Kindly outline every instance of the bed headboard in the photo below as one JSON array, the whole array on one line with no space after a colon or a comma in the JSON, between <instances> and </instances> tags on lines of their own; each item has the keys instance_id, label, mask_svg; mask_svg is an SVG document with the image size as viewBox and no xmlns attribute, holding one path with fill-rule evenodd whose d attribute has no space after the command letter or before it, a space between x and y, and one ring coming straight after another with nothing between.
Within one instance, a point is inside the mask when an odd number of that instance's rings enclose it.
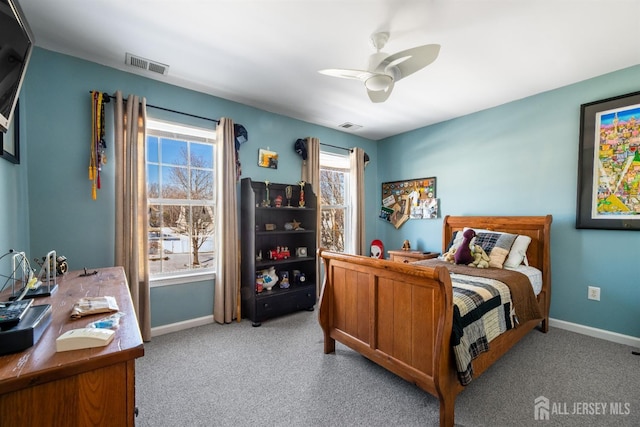
<instances>
[{"instance_id":1,"label":"bed headboard","mask_svg":"<svg viewBox=\"0 0 640 427\"><path fill-rule=\"evenodd\" d=\"M485 229L529 236L532 240L527 251L527 256L529 264L543 271L545 267L549 267L549 260L550 254L549 250L550 228L552 217L550 214L545 216L445 216L443 224L443 254L455 231L460 231L465 227Z\"/></svg>"},{"instance_id":2,"label":"bed headboard","mask_svg":"<svg viewBox=\"0 0 640 427\"><path fill-rule=\"evenodd\" d=\"M548 330L548 317L550 304L551 288L550 234L552 219L551 215L545 216L445 216L443 223L443 234L442 247L444 253L455 231L462 231L466 227L499 231L528 236L532 239L527 251L527 257L529 265L537 268L542 271L543 286L538 298L544 313L543 331Z\"/></svg>"}]
</instances>

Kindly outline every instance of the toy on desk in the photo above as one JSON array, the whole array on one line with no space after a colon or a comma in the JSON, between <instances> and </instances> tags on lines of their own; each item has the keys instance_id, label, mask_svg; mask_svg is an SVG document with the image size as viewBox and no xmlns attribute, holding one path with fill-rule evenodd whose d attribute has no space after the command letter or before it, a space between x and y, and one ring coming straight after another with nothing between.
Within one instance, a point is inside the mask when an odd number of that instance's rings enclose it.
<instances>
[{"instance_id":1,"label":"toy on desk","mask_svg":"<svg viewBox=\"0 0 640 427\"><path fill-rule=\"evenodd\" d=\"M12 287L12 291L10 299L16 300L48 296L52 295L57 289L57 269L55 264L56 259L60 259L60 267L66 271L66 258L62 256L56 256L55 250L51 250L43 259L42 263L36 259L41 268L40 272L35 276L35 271L31 266L25 252L17 252L9 251L12 255L12 273L9 279L13 281ZM22 287L16 290L15 285L19 283Z\"/></svg>"},{"instance_id":2,"label":"toy on desk","mask_svg":"<svg viewBox=\"0 0 640 427\"><path fill-rule=\"evenodd\" d=\"M45 273L48 268L48 272L55 271L59 275L64 275L68 270L68 265L67 258L62 255L56 256L55 251L52 251L40 260L34 257L34 261L41 267L41 271L39 276ZM50 256L51 252L53 252L53 256ZM48 263L48 267L44 265Z\"/></svg>"}]
</instances>

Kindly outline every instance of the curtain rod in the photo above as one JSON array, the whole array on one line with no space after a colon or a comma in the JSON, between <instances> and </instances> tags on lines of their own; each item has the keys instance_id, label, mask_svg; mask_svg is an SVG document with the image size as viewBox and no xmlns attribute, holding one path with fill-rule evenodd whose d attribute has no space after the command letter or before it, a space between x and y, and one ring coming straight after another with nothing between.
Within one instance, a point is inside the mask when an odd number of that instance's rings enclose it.
<instances>
[{"instance_id":1,"label":"curtain rod","mask_svg":"<svg viewBox=\"0 0 640 427\"><path fill-rule=\"evenodd\" d=\"M329 144L323 143L321 141L320 145L327 146L338 149L340 149L351 152L354 150L351 148L349 148L341 147Z\"/></svg>"},{"instance_id":2,"label":"curtain rod","mask_svg":"<svg viewBox=\"0 0 640 427\"><path fill-rule=\"evenodd\" d=\"M205 120L212 121L218 124L219 124L219 120L201 116L196 115L189 113L179 111L149 104L146 104L147 107L161 110L169 112L183 115L191 117ZM117 97L104 93L103 96L105 96L105 95L110 99L114 99ZM126 102L125 98L122 99ZM90 93L92 92L91 90Z\"/></svg>"}]
</instances>

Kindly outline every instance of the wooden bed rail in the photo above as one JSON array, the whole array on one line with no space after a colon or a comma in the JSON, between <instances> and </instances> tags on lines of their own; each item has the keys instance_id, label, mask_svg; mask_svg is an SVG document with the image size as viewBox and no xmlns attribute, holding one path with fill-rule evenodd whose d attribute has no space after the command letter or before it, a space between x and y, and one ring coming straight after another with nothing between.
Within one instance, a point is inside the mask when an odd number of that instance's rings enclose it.
<instances>
[{"instance_id":1,"label":"wooden bed rail","mask_svg":"<svg viewBox=\"0 0 640 427\"><path fill-rule=\"evenodd\" d=\"M333 252L319 249L317 254L323 259L325 271L319 306L319 321L324 333L325 353L334 353L336 340L349 347L408 381L439 398L441 410L441 425L453 425L454 402L457 392L450 386L456 382L455 371L451 371L452 355L450 344L453 314L453 292L449 273L445 267L432 268Z\"/></svg>"},{"instance_id":2,"label":"wooden bed rail","mask_svg":"<svg viewBox=\"0 0 640 427\"><path fill-rule=\"evenodd\" d=\"M458 380L451 344L451 335L453 319L453 293L450 274L444 266L428 267L327 251L319 248L318 255L323 260L325 272L320 298L319 321L324 333L325 353L334 353L336 340L356 351L378 364L438 398L440 402L440 427L454 426L454 407L456 395L465 389ZM527 251L528 264L542 271L542 289L537 298L542 317L529 320L493 339L490 350L479 355L472 363L475 379L484 372L530 331L541 325L542 332L547 332L551 289L550 234L552 215L540 216L498 216L492 217L470 216L465 217L445 216L443 223L443 252L451 240L453 233L466 227L499 231L531 237Z\"/></svg>"}]
</instances>

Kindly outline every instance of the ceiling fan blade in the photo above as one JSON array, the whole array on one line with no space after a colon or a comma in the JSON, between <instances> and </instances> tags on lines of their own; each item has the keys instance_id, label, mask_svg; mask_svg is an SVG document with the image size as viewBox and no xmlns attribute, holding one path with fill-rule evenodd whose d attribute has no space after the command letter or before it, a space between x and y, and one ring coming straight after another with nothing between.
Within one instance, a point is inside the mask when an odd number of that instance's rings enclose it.
<instances>
[{"instance_id":1,"label":"ceiling fan blade","mask_svg":"<svg viewBox=\"0 0 640 427\"><path fill-rule=\"evenodd\" d=\"M342 78L359 80L363 82L377 74L367 71L363 70L345 69L324 69L317 72L329 76Z\"/></svg>"},{"instance_id":2,"label":"ceiling fan blade","mask_svg":"<svg viewBox=\"0 0 640 427\"><path fill-rule=\"evenodd\" d=\"M378 91L367 90L367 93L370 99L373 103L380 103L386 101L389 97L391 93L394 86L393 79L386 90L382 90Z\"/></svg>"},{"instance_id":3,"label":"ceiling fan blade","mask_svg":"<svg viewBox=\"0 0 640 427\"><path fill-rule=\"evenodd\" d=\"M429 44L405 50L389 56L384 60L380 64L376 70L382 72L383 70L392 73L397 81L418 71L435 61L438 56L440 49L440 44Z\"/></svg>"}]
</instances>

